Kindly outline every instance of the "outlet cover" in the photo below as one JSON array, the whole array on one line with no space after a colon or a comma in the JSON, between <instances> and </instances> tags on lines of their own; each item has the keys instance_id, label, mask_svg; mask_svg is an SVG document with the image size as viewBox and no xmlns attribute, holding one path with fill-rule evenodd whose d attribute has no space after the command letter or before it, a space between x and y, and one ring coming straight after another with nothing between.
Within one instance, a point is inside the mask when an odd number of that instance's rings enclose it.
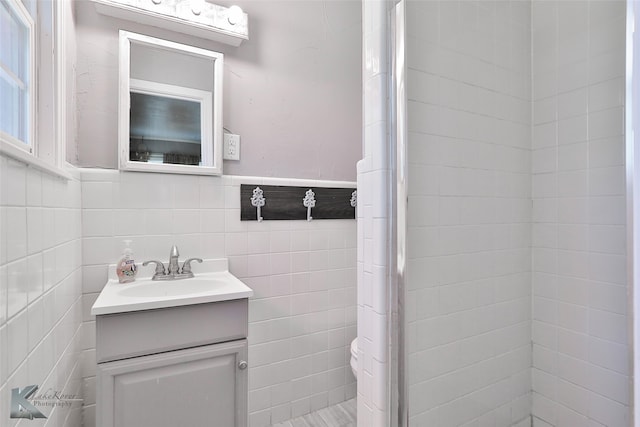
<instances>
[{"instance_id":1,"label":"outlet cover","mask_svg":"<svg viewBox=\"0 0 640 427\"><path fill-rule=\"evenodd\" d=\"M240 160L240 135L227 133L224 133L224 139L223 160Z\"/></svg>"}]
</instances>

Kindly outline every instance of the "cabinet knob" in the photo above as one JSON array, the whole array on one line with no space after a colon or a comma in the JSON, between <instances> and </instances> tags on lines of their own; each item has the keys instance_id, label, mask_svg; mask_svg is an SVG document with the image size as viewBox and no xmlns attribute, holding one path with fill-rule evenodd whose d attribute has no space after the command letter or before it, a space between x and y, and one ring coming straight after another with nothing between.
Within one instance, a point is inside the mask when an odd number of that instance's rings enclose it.
<instances>
[{"instance_id":1,"label":"cabinet knob","mask_svg":"<svg viewBox=\"0 0 640 427\"><path fill-rule=\"evenodd\" d=\"M241 360L238 364L238 368L241 370L247 369L248 365L247 361Z\"/></svg>"}]
</instances>

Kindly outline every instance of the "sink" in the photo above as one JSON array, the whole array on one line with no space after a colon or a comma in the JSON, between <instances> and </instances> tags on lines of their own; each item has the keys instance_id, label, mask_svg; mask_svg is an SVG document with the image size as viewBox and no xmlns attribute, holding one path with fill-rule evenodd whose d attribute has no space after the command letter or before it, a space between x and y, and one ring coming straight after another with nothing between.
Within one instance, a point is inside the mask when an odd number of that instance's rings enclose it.
<instances>
[{"instance_id":1,"label":"sink","mask_svg":"<svg viewBox=\"0 0 640 427\"><path fill-rule=\"evenodd\" d=\"M140 280L129 286L123 287L118 291L120 295L127 297L141 298L158 297L170 297L183 295L187 296L196 294L205 293L212 288L223 288L228 286L226 281L219 279L204 276L195 278L172 281L152 281L149 279Z\"/></svg>"},{"instance_id":2,"label":"sink","mask_svg":"<svg viewBox=\"0 0 640 427\"><path fill-rule=\"evenodd\" d=\"M140 268L138 277L135 282L120 284L115 276L115 266L109 266L110 277L91 310L91 315L102 315L163 308L247 298L253 295L253 291L241 281L228 271L228 263L226 259L205 260L192 268L196 277L171 281L152 281L151 277L154 271L150 268Z\"/></svg>"}]
</instances>

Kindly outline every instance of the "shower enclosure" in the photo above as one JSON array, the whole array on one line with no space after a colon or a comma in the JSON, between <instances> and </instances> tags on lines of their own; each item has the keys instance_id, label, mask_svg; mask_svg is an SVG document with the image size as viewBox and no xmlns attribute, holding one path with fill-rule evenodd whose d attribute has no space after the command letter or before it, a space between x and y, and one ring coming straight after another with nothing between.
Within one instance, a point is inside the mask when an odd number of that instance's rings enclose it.
<instances>
[{"instance_id":1,"label":"shower enclosure","mask_svg":"<svg viewBox=\"0 0 640 427\"><path fill-rule=\"evenodd\" d=\"M622 1L405 1L397 2L363 2L365 139L364 158L358 168L359 192L364 202L359 214L359 317L360 365L358 389L358 425L427 426L631 426L631 366L628 334L631 315L627 305L624 109L626 4ZM394 244L376 247L376 237ZM380 208L377 197L391 201Z\"/></svg>"}]
</instances>

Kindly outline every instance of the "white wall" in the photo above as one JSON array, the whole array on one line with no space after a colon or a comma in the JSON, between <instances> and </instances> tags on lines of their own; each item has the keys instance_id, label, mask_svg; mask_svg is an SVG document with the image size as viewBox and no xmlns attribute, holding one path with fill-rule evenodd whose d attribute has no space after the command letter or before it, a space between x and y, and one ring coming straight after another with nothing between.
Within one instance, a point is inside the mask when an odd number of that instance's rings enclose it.
<instances>
[{"instance_id":1,"label":"white wall","mask_svg":"<svg viewBox=\"0 0 640 427\"><path fill-rule=\"evenodd\" d=\"M225 53L224 80L224 128L241 135L241 161L224 161L224 174L342 180L356 180L355 162L361 158L361 19L360 2L348 0L334 1L267 1L241 0L219 4L238 4L249 14L250 40L236 48L184 35L111 18L96 14L93 4L87 1L76 1L78 41L78 163L84 167L117 168L118 50L118 29L125 29Z\"/></svg>"},{"instance_id":2,"label":"white wall","mask_svg":"<svg viewBox=\"0 0 640 427\"><path fill-rule=\"evenodd\" d=\"M35 385L40 386L37 394L51 390L81 396L81 364L80 351L83 340L81 312L82 295L80 182L77 176L69 182L38 171L19 162L0 156L0 401L2 426L15 426L18 419L8 419L12 389ZM81 403L77 402L70 407L64 408L37 407L48 419L28 422L35 426L78 426L81 422Z\"/></svg>"},{"instance_id":3,"label":"white wall","mask_svg":"<svg viewBox=\"0 0 640 427\"><path fill-rule=\"evenodd\" d=\"M356 220L337 220L240 222L240 183L305 186L353 186L353 183L320 181L233 177L199 177L82 169L82 192L84 319L88 336L83 349L87 362L84 378L86 402L84 427L91 427L95 412L95 320L88 312L107 279L108 264L114 263L121 254L123 238L131 239L137 263L152 259L167 261L170 248L174 243L178 246L182 259L228 257L231 272L255 290L249 304L249 420L251 427L261 427L290 419L355 396L355 380L349 366L349 346L356 333L356 282L355 265Z\"/></svg>"},{"instance_id":4,"label":"white wall","mask_svg":"<svg viewBox=\"0 0 640 427\"><path fill-rule=\"evenodd\" d=\"M411 426L449 426L474 425L530 426L531 357L530 288L530 195L530 3L521 1L487 2L408 2L407 6L407 66L409 194L407 220L407 349L409 360L406 375L409 386L408 408Z\"/></svg>"},{"instance_id":5,"label":"white wall","mask_svg":"<svg viewBox=\"0 0 640 427\"><path fill-rule=\"evenodd\" d=\"M544 2L533 1L533 275L533 404L534 426L541 427L571 425L607 426L626 426L631 424L629 411L630 367L627 328L627 306L624 142L625 1Z\"/></svg>"}]
</instances>

